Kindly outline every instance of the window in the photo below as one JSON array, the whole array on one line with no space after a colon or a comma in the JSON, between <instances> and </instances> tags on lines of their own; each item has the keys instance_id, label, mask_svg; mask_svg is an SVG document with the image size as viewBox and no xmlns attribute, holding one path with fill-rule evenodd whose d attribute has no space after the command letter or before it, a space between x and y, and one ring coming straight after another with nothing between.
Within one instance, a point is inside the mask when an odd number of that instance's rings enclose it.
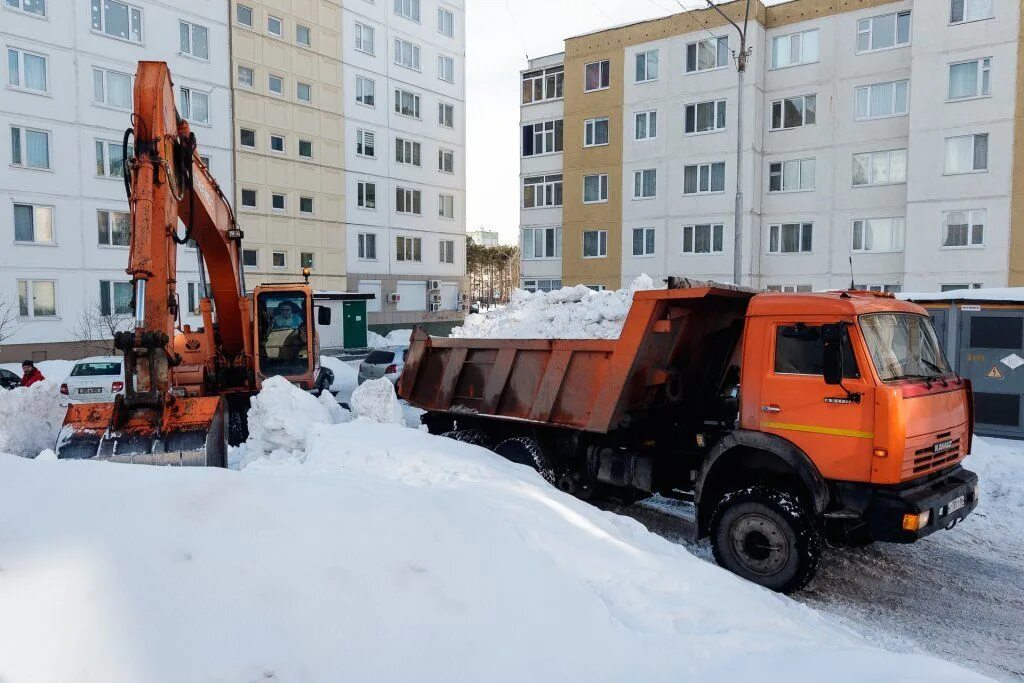
<instances>
[{"instance_id":1,"label":"window","mask_svg":"<svg viewBox=\"0 0 1024 683\"><path fill-rule=\"evenodd\" d=\"M524 157L561 152L563 151L563 120L556 120L524 125L522 129L522 156Z\"/></svg>"},{"instance_id":2,"label":"window","mask_svg":"<svg viewBox=\"0 0 1024 683\"><path fill-rule=\"evenodd\" d=\"M635 55L635 64L636 68L635 75L635 82L639 83L657 80L658 76L658 70L659 54L658 50L651 50L649 51L640 52Z\"/></svg>"},{"instance_id":3,"label":"window","mask_svg":"<svg viewBox=\"0 0 1024 683\"><path fill-rule=\"evenodd\" d=\"M315 256L313 252L300 252L300 268L307 268L311 269L315 268Z\"/></svg>"},{"instance_id":4,"label":"window","mask_svg":"<svg viewBox=\"0 0 1024 683\"><path fill-rule=\"evenodd\" d=\"M563 203L563 174L553 174L544 176L526 177L523 181L523 208L560 207Z\"/></svg>"},{"instance_id":5,"label":"window","mask_svg":"<svg viewBox=\"0 0 1024 683\"><path fill-rule=\"evenodd\" d=\"M133 285L129 282L124 282L101 280L99 284L100 288L99 304L100 314L104 316L121 315L128 315L132 314Z\"/></svg>"},{"instance_id":6,"label":"window","mask_svg":"<svg viewBox=\"0 0 1024 683\"><path fill-rule=\"evenodd\" d=\"M857 288L867 291L891 293L900 293L902 290L902 286L898 284L857 284Z\"/></svg>"},{"instance_id":7,"label":"window","mask_svg":"<svg viewBox=\"0 0 1024 683\"><path fill-rule=\"evenodd\" d=\"M402 115L420 119L420 96L411 92L397 89L394 91L395 97L395 112Z\"/></svg>"},{"instance_id":8,"label":"window","mask_svg":"<svg viewBox=\"0 0 1024 683\"><path fill-rule=\"evenodd\" d=\"M9 48L7 52L8 58L8 83L11 87L23 90L39 92L46 92L48 88L47 83L47 60L45 56L18 49Z\"/></svg>"},{"instance_id":9,"label":"window","mask_svg":"<svg viewBox=\"0 0 1024 683\"><path fill-rule=\"evenodd\" d=\"M282 269L286 267L286 253L282 251L272 251L272 266L275 268L280 268Z\"/></svg>"},{"instance_id":10,"label":"window","mask_svg":"<svg viewBox=\"0 0 1024 683\"><path fill-rule=\"evenodd\" d=\"M781 130L815 124L816 120L816 95L803 95L773 101L771 108L771 130Z\"/></svg>"},{"instance_id":11,"label":"window","mask_svg":"<svg viewBox=\"0 0 1024 683\"><path fill-rule=\"evenodd\" d=\"M776 327L774 373L779 374L808 375L817 376L823 375L824 347L820 325L799 324ZM848 332L844 326L841 336L841 349L843 357L843 377L849 379L854 379L860 377ZM780 291L801 291L798 286L787 289L780 285Z\"/></svg>"},{"instance_id":12,"label":"window","mask_svg":"<svg viewBox=\"0 0 1024 683\"><path fill-rule=\"evenodd\" d=\"M632 228L632 256L650 256L654 255L655 247L655 229L651 227Z\"/></svg>"},{"instance_id":13,"label":"window","mask_svg":"<svg viewBox=\"0 0 1024 683\"><path fill-rule=\"evenodd\" d=\"M421 215L421 191L396 186L396 212L404 214Z\"/></svg>"},{"instance_id":14,"label":"window","mask_svg":"<svg viewBox=\"0 0 1024 683\"><path fill-rule=\"evenodd\" d=\"M439 194L438 213L439 217L449 219L454 219L454 196L446 194Z\"/></svg>"},{"instance_id":15,"label":"window","mask_svg":"<svg viewBox=\"0 0 1024 683\"><path fill-rule=\"evenodd\" d=\"M958 24L993 18L993 0L951 0L950 19L950 24Z\"/></svg>"},{"instance_id":16,"label":"window","mask_svg":"<svg viewBox=\"0 0 1024 683\"><path fill-rule=\"evenodd\" d=\"M241 205L246 208L256 208L257 202L257 191L253 189L241 189Z\"/></svg>"},{"instance_id":17,"label":"window","mask_svg":"<svg viewBox=\"0 0 1024 683\"><path fill-rule=\"evenodd\" d=\"M812 288L811 285L769 285L765 288L770 292L787 292L791 293L804 292L811 292Z\"/></svg>"},{"instance_id":18,"label":"window","mask_svg":"<svg viewBox=\"0 0 1024 683\"><path fill-rule=\"evenodd\" d=\"M815 189L815 182L816 164L815 159L804 159L775 162L769 163L769 192L785 192Z\"/></svg>"},{"instance_id":19,"label":"window","mask_svg":"<svg viewBox=\"0 0 1024 683\"><path fill-rule=\"evenodd\" d=\"M523 228L523 236L522 253L524 259L561 258L562 227L548 227L546 228Z\"/></svg>"},{"instance_id":20,"label":"window","mask_svg":"<svg viewBox=\"0 0 1024 683\"><path fill-rule=\"evenodd\" d=\"M179 20L179 48L180 54L204 60L209 59L209 53L208 30L206 27Z\"/></svg>"},{"instance_id":21,"label":"window","mask_svg":"<svg viewBox=\"0 0 1024 683\"><path fill-rule=\"evenodd\" d=\"M610 60L602 60L604 61L590 63L585 65L585 92L609 88L610 84Z\"/></svg>"},{"instance_id":22,"label":"window","mask_svg":"<svg viewBox=\"0 0 1024 683\"><path fill-rule=\"evenodd\" d=\"M643 170L638 170L634 172L634 188L633 199L641 199L652 198L656 196L656 169L645 169Z\"/></svg>"},{"instance_id":23,"label":"window","mask_svg":"<svg viewBox=\"0 0 1024 683\"><path fill-rule=\"evenodd\" d=\"M720 162L684 166L684 186L683 195L725 192L725 162Z\"/></svg>"},{"instance_id":24,"label":"window","mask_svg":"<svg viewBox=\"0 0 1024 683\"><path fill-rule=\"evenodd\" d=\"M903 250L903 237L905 229L905 221L903 217L893 218L858 219L853 221L852 247L854 252L897 252Z\"/></svg>"},{"instance_id":25,"label":"window","mask_svg":"<svg viewBox=\"0 0 1024 683\"><path fill-rule=\"evenodd\" d=\"M450 173L454 173L454 151L445 149L438 149L438 169L443 172Z\"/></svg>"},{"instance_id":26,"label":"window","mask_svg":"<svg viewBox=\"0 0 1024 683\"><path fill-rule=\"evenodd\" d=\"M561 279L524 279L522 282L522 287L525 291L533 293L537 291L542 291L547 292L563 288Z\"/></svg>"},{"instance_id":27,"label":"window","mask_svg":"<svg viewBox=\"0 0 1024 683\"><path fill-rule=\"evenodd\" d=\"M422 258L421 253L421 248L422 242L421 238L396 237L396 257L398 261L404 261L421 262Z\"/></svg>"},{"instance_id":28,"label":"window","mask_svg":"<svg viewBox=\"0 0 1024 683\"><path fill-rule=\"evenodd\" d=\"M256 134L255 130L243 128L240 128L239 146L254 149L256 145Z\"/></svg>"},{"instance_id":29,"label":"window","mask_svg":"<svg viewBox=\"0 0 1024 683\"><path fill-rule=\"evenodd\" d=\"M991 58L974 60L951 64L949 70L948 99L952 100L965 99L991 95Z\"/></svg>"},{"instance_id":30,"label":"window","mask_svg":"<svg viewBox=\"0 0 1024 683\"><path fill-rule=\"evenodd\" d=\"M270 147L271 151L279 153L285 153L285 138L280 135L270 134Z\"/></svg>"},{"instance_id":31,"label":"window","mask_svg":"<svg viewBox=\"0 0 1024 683\"><path fill-rule=\"evenodd\" d=\"M394 13L416 22L420 22L420 0L394 0Z\"/></svg>"},{"instance_id":32,"label":"window","mask_svg":"<svg viewBox=\"0 0 1024 683\"><path fill-rule=\"evenodd\" d=\"M905 46L910 44L911 11L905 11L897 13L882 15L858 21L857 30L857 52L859 53Z\"/></svg>"},{"instance_id":33,"label":"window","mask_svg":"<svg viewBox=\"0 0 1024 683\"><path fill-rule=\"evenodd\" d=\"M373 233L358 233L358 258L362 260L376 260L376 235Z\"/></svg>"},{"instance_id":34,"label":"window","mask_svg":"<svg viewBox=\"0 0 1024 683\"><path fill-rule=\"evenodd\" d=\"M906 182L907 160L907 150L903 149L856 154L853 157L853 186L864 186L898 184Z\"/></svg>"},{"instance_id":35,"label":"window","mask_svg":"<svg viewBox=\"0 0 1024 683\"><path fill-rule=\"evenodd\" d=\"M975 134L971 135L951 137L945 140L945 174L955 174L981 172L988 170L988 146L989 138L988 134Z\"/></svg>"},{"instance_id":36,"label":"window","mask_svg":"<svg viewBox=\"0 0 1024 683\"><path fill-rule=\"evenodd\" d=\"M298 82L296 84L296 97L298 101L305 103L311 103L312 95L311 96L312 86L306 83Z\"/></svg>"},{"instance_id":37,"label":"window","mask_svg":"<svg viewBox=\"0 0 1024 683\"><path fill-rule=\"evenodd\" d=\"M14 215L14 236L15 242L44 244L50 244L54 243L53 218L53 208L48 206L42 206L27 204L15 203L13 207Z\"/></svg>"},{"instance_id":38,"label":"window","mask_svg":"<svg viewBox=\"0 0 1024 683\"><path fill-rule=\"evenodd\" d=\"M940 291L944 292L968 289L981 289L983 285L980 283L964 283L962 284L946 284L940 285ZM1009 348L1019 348L1021 344L1017 343L1017 345L1008 347ZM979 319L976 317L972 317L972 322ZM976 347L976 345L972 343L971 345Z\"/></svg>"},{"instance_id":39,"label":"window","mask_svg":"<svg viewBox=\"0 0 1024 683\"><path fill-rule=\"evenodd\" d=\"M50 140L48 132L18 127L11 127L11 163L16 166L37 169L50 169L49 144Z\"/></svg>"},{"instance_id":40,"label":"window","mask_svg":"<svg viewBox=\"0 0 1024 683\"><path fill-rule=\"evenodd\" d=\"M356 102L372 107L375 107L375 80L361 76L356 76Z\"/></svg>"},{"instance_id":41,"label":"window","mask_svg":"<svg viewBox=\"0 0 1024 683\"><path fill-rule=\"evenodd\" d=\"M357 181L357 207L371 210L376 208L376 183L365 181Z\"/></svg>"},{"instance_id":42,"label":"window","mask_svg":"<svg viewBox=\"0 0 1024 683\"><path fill-rule=\"evenodd\" d=\"M454 105L448 103L440 102L438 109L439 114L438 119L439 125L450 128L454 128Z\"/></svg>"},{"instance_id":43,"label":"window","mask_svg":"<svg viewBox=\"0 0 1024 683\"><path fill-rule=\"evenodd\" d=\"M237 68L237 84L242 87L249 88L254 88L254 72L252 68L239 65Z\"/></svg>"},{"instance_id":44,"label":"window","mask_svg":"<svg viewBox=\"0 0 1024 683\"><path fill-rule=\"evenodd\" d=\"M524 73L522 77L522 105L540 101L563 98L564 66L555 66L541 70L537 70Z\"/></svg>"},{"instance_id":45,"label":"window","mask_svg":"<svg viewBox=\"0 0 1024 683\"><path fill-rule=\"evenodd\" d=\"M439 7L437 11L437 28L438 32L449 37L454 37L454 13L446 9Z\"/></svg>"},{"instance_id":46,"label":"window","mask_svg":"<svg viewBox=\"0 0 1024 683\"><path fill-rule=\"evenodd\" d=\"M312 215L314 212L314 200L312 197L304 196L300 196L299 201L299 212L302 214Z\"/></svg>"},{"instance_id":47,"label":"window","mask_svg":"<svg viewBox=\"0 0 1024 683\"><path fill-rule=\"evenodd\" d=\"M46 17L46 0L5 0L4 7L22 11L26 13L33 14L42 17Z\"/></svg>"},{"instance_id":48,"label":"window","mask_svg":"<svg viewBox=\"0 0 1024 683\"><path fill-rule=\"evenodd\" d=\"M300 45L308 47L311 46L311 32L310 28L302 25L296 25L296 43Z\"/></svg>"},{"instance_id":49,"label":"window","mask_svg":"<svg viewBox=\"0 0 1024 683\"><path fill-rule=\"evenodd\" d=\"M690 43L686 47L686 60L685 69L687 73L709 70L727 66L729 57L728 37L723 36Z\"/></svg>"},{"instance_id":50,"label":"window","mask_svg":"<svg viewBox=\"0 0 1024 683\"><path fill-rule=\"evenodd\" d=\"M813 223L789 223L769 225L769 253L809 253L812 249L812 241Z\"/></svg>"},{"instance_id":51,"label":"window","mask_svg":"<svg viewBox=\"0 0 1024 683\"><path fill-rule=\"evenodd\" d=\"M772 38L772 68L776 69L817 62L819 58L818 35L818 29L805 31Z\"/></svg>"},{"instance_id":52,"label":"window","mask_svg":"<svg viewBox=\"0 0 1024 683\"><path fill-rule=\"evenodd\" d=\"M360 129L356 133L356 154L360 156L371 158L375 158L375 135L373 132Z\"/></svg>"},{"instance_id":53,"label":"window","mask_svg":"<svg viewBox=\"0 0 1024 683\"><path fill-rule=\"evenodd\" d=\"M94 94L92 99L95 103L126 110L132 109L133 79L130 75L99 68L93 68L93 74Z\"/></svg>"},{"instance_id":54,"label":"window","mask_svg":"<svg viewBox=\"0 0 1024 683\"><path fill-rule=\"evenodd\" d=\"M129 246L130 240L130 229L131 225L129 212L122 211L100 210L97 212L98 244L105 246Z\"/></svg>"},{"instance_id":55,"label":"window","mask_svg":"<svg viewBox=\"0 0 1024 683\"><path fill-rule=\"evenodd\" d=\"M438 70L438 77L440 80L452 83L454 82L454 60L452 57L444 55L439 55L437 60Z\"/></svg>"},{"instance_id":56,"label":"window","mask_svg":"<svg viewBox=\"0 0 1024 683\"><path fill-rule=\"evenodd\" d=\"M596 119L589 119L585 121L585 139L584 146L588 147L593 146L607 145L609 142L609 122L608 118L598 118Z\"/></svg>"},{"instance_id":57,"label":"window","mask_svg":"<svg viewBox=\"0 0 1024 683\"><path fill-rule=\"evenodd\" d=\"M420 71L420 46L399 38L394 38L394 63L407 68Z\"/></svg>"},{"instance_id":58,"label":"window","mask_svg":"<svg viewBox=\"0 0 1024 683\"><path fill-rule=\"evenodd\" d=\"M984 242L984 235L987 213L983 208L975 210L967 210L951 211L944 214L944 230L943 247L960 247L983 246Z\"/></svg>"},{"instance_id":59,"label":"window","mask_svg":"<svg viewBox=\"0 0 1024 683\"><path fill-rule=\"evenodd\" d=\"M251 28L253 25L253 12L251 8L245 5L239 4L236 7L236 23Z\"/></svg>"},{"instance_id":60,"label":"window","mask_svg":"<svg viewBox=\"0 0 1024 683\"><path fill-rule=\"evenodd\" d=\"M607 256L607 230L591 230L587 231L583 231L583 258L602 258Z\"/></svg>"},{"instance_id":61,"label":"window","mask_svg":"<svg viewBox=\"0 0 1024 683\"><path fill-rule=\"evenodd\" d=\"M635 113L634 133L636 140L652 139L657 137L657 111L648 111L646 112L639 112Z\"/></svg>"},{"instance_id":62,"label":"window","mask_svg":"<svg viewBox=\"0 0 1024 683\"><path fill-rule=\"evenodd\" d=\"M284 211L286 207L286 195L279 193L272 193L271 196L272 201L271 203L271 207L273 211Z\"/></svg>"},{"instance_id":63,"label":"window","mask_svg":"<svg viewBox=\"0 0 1024 683\"><path fill-rule=\"evenodd\" d=\"M180 103L181 117L193 123L204 124L208 125L210 122L209 94L197 91L191 88L180 87Z\"/></svg>"},{"instance_id":64,"label":"window","mask_svg":"<svg viewBox=\"0 0 1024 683\"><path fill-rule=\"evenodd\" d=\"M698 224L694 225L683 226L682 239L682 253L687 254L710 254L723 252L723 238L724 226L720 224Z\"/></svg>"},{"instance_id":65,"label":"window","mask_svg":"<svg viewBox=\"0 0 1024 683\"><path fill-rule=\"evenodd\" d=\"M272 15L268 15L267 20L267 32L274 36L283 37L283 23L280 18Z\"/></svg>"},{"instance_id":66,"label":"window","mask_svg":"<svg viewBox=\"0 0 1024 683\"><path fill-rule=\"evenodd\" d=\"M906 115L908 111L908 98L909 82L908 80L881 83L855 88L855 100L856 104L855 119L859 120Z\"/></svg>"},{"instance_id":67,"label":"window","mask_svg":"<svg viewBox=\"0 0 1024 683\"><path fill-rule=\"evenodd\" d=\"M198 315L201 313L200 298L209 298L212 292L208 291L204 294L200 291L198 283L189 282L187 285L187 311L194 315Z\"/></svg>"},{"instance_id":68,"label":"window","mask_svg":"<svg viewBox=\"0 0 1024 683\"><path fill-rule=\"evenodd\" d=\"M357 51L372 55L374 54L374 28L357 22L356 21L355 26L354 46Z\"/></svg>"},{"instance_id":69,"label":"window","mask_svg":"<svg viewBox=\"0 0 1024 683\"><path fill-rule=\"evenodd\" d=\"M726 100L718 100L685 105L684 111L684 133L691 134L714 132L724 130L726 126Z\"/></svg>"},{"instance_id":70,"label":"window","mask_svg":"<svg viewBox=\"0 0 1024 683\"><path fill-rule=\"evenodd\" d=\"M283 95L283 78L275 75L268 75L268 90L272 93L278 95Z\"/></svg>"},{"instance_id":71,"label":"window","mask_svg":"<svg viewBox=\"0 0 1024 683\"><path fill-rule=\"evenodd\" d=\"M439 243L439 259L441 263L454 264L454 252L455 242L452 240L441 240Z\"/></svg>"},{"instance_id":72,"label":"window","mask_svg":"<svg viewBox=\"0 0 1024 683\"><path fill-rule=\"evenodd\" d=\"M18 280L19 304L19 316L28 318L41 317L53 317L57 316L56 301L56 282L51 280Z\"/></svg>"},{"instance_id":73,"label":"window","mask_svg":"<svg viewBox=\"0 0 1024 683\"><path fill-rule=\"evenodd\" d=\"M606 202L608 199L608 174L596 174L594 175L584 175L583 179L584 183L584 195L583 199L584 203L593 203Z\"/></svg>"},{"instance_id":74,"label":"window","mask_svg":"<svg viewBox=\"0 0 1024 683\"><path fill-rule=\"evenodd\" d=\"M300 139L298 142L298 157L306 159L313 159L313 142L309 140L304 140Z\"/></svg>"},{"instance_id":75,"label":"window","mask_svg":"<svg viewBox=\"0 0 1024 683\"><path fill-rule=\"evenodd\" d=\"M243 249L242 255L243 267L252 268L258 267L258 250L250 249Z\"/></svg>"},{"instance_id":76,"label":"window","mask_svg":"<svg viewBox=\"0 0 1024 683\"><path fill-rule=\"evenodd\" d=\"M137 43L142 43L142 8L113 0L91 0L91 15L92 29L105 34L109 36Z\"/></svg>"},{"instance_id":77,"label":"window","mask_svg":"<svg viewBox=\"0 0 1024 683\"><path fill-rule=\"evenodd\" d=\"M396 138L396 163L412 165L417 167L421 166L421 143L407 140L400 138Z\"/></svg>"}]
</instances>

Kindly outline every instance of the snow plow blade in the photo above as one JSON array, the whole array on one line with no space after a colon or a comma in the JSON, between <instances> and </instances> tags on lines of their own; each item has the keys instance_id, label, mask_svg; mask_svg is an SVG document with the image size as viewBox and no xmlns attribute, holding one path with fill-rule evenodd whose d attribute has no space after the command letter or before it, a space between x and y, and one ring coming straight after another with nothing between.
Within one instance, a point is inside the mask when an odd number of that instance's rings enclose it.
<instances>
[{"instance_id":1,"label":"snow plow blade","mask_svg":"<svg viewBox=\"0 0 1024 683\"><path fill-rule=\"evenodd\" d=\"M119 427L115 426L115 403L93 404L78 404L69 406L55 449L59 459L93 459L136 464L221 467L227 466L227 411L225 398L220 397L179 398L161 410L150 408L138 408L129 412Z\"/></svg>"}]
</instances>

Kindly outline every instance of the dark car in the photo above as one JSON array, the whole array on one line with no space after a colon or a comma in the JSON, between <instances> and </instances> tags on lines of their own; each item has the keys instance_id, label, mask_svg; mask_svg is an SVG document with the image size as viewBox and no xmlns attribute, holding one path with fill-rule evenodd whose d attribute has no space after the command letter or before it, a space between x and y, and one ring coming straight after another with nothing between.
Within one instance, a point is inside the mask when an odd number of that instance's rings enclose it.
<instances>
[{"instance_id":1,"label":"dark car","mask_svg":"<svg viewBox=\"0 0 1024 683\"><path fill-rule=\"evenodd\" d=\"M20 386L21 378L14 373L6 369L0 368L0 388L7 389L13 389L16 387Z\"/></svg>"}]
</instances>

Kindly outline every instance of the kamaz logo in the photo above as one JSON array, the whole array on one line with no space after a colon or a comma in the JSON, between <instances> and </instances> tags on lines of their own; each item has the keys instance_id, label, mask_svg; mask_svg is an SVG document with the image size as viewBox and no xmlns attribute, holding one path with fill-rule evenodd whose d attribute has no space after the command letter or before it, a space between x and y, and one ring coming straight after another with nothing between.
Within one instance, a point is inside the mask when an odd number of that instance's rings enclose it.
<instances>
[{"instance_id":1,"label":"kamaz logo","mask_svg":"<svg viewBox=\"0 0 1024 683\"><path fill-rule=\"evenodd\" d=\"M936 443L933 447L933 452L936 453L948 450L952 448L953 444L953 440L947 440L940 442Z\"/></svg>"}]
</instances>

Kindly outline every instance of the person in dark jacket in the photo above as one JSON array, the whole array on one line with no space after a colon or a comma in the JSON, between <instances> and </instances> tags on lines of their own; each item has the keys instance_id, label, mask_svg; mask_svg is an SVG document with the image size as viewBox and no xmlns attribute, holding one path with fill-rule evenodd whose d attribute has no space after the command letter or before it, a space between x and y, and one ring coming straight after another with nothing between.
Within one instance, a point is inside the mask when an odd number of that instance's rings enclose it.
<instances>
[{"instance_id":1,"label":"person in dark jacket","mask_svg":"<svg viewBox=\"0 0 1024 683\"><path fill-rule=\"evenodd\" d=\"M27 360L22 363L23 376L21 382L21 387L28 387L45 379L42 373L35 367L33 361Z\"/></svg>"}]
</instances>

